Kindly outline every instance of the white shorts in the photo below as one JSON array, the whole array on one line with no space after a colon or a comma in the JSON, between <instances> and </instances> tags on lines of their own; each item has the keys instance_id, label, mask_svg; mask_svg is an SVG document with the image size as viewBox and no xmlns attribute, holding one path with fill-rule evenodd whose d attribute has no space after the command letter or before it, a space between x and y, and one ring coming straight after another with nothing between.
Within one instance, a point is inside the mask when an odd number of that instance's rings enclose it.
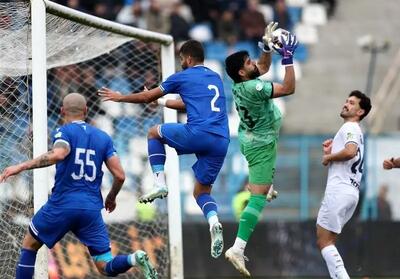
<instances>
[{"instance_id":1,"label":"white shorts","mask_svg":"<svg viewBox=\"0 0 400 279\"><path fill-rule=\"evenodd\" d=\"M358 196L347 194L332 194L330 193L325 195L320 208L317 219L317 224L325 229L335 233L340 234L344 226L349 220L352 216L356 208L358 201Z\"/></svg>"}]
</instances>

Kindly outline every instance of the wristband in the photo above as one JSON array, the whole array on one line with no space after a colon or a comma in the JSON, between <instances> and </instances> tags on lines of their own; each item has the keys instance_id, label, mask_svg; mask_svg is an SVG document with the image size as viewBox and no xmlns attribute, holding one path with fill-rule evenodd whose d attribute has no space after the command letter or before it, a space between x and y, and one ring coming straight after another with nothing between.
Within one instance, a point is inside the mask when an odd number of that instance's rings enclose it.
<instances>
[{"instance_id":1,"label":"wristband","mask_svg":"<svg viewBox=\"0 0 400 279\"><path fill-rule=\"evenodd\" d=\"M166 106L167 99L165 98L159 98L161 99L157 99L157 104L162 106Z\"/></svg>"},{"instance_id":2,"label":"wristband","mask_svg":"<svg viewBox=\"0 0 400 279\"><path fill-rule=\"evenodd\" d=\"M281 63L282 65L287 66L292 66L293 64L293 58L291 55L290 57L286 57L282 58Z\"/></svg>"},{"instance_id":3,"label":"wristband","mask_svg":"<svg viewBox=\"0 0 400 279\"><path fill-rule=\"evenodd\" d=\"M258 42L258 46L263 52L268 53L272 52L271 51L271 50L268 45L260 41Z\"/></svg>"}]
</instances>

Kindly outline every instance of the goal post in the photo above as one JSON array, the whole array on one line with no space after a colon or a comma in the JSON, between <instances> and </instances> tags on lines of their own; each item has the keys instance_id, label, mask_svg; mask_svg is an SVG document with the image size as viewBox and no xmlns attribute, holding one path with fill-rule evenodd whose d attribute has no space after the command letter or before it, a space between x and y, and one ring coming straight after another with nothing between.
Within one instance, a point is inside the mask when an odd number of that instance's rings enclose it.
<instances>
[{"instance_id":1,"label":"goal post","mask_svg":"<svg viewBox=\"0 0 400 279\"><path fill-rule=\"evenodd\" d=\"M3 30L7 36L3 36L0 51L0 85L10 82L16 85L5 88L5 92L20 102L8 103L5 113L18 126L23 119L24 134L11 133L10 138L0 133L0 149L6 148L18 137L15 149L21 156L13 156L0 151L1 168L22 158L31 158L48 151L49 133L60 125L59 106L64 95L71 92L81 92L88 100L89 112L88 121L106 131L112 136L127 176L126 182L117 199L117 210L111 214L103 214L109 229L113 252L127 253L137 249L146 250L163 278L183 278L182 232L179 181L179 163L177 154L167 146L166 172L169 189L168 204L163 199L150 206L143 206L137 203L138 196L152 187L152 174L147 161L146 138L148 127L163 122L177 122L177 113L173 110L142 104L126 104L101 102L95 91L102 85L126 93L139 91L145 85L149 87L156 86L175 71L174 43L171 36L123 25L83 13L46 0L31 0L30 3L14 1L0 4L3 11L9 12L11 20L3 25L0 17L0 34ZM69 234L49 252L42 252L44 258L38 257L35 278L43 278L48 265L50 274L56 270L62 278L87 276L83 278L97 278L98 274L86 251L81 248L73 235ZM12 211L20 212L22 216L31 217L28 201L32 195L35 213L45 202L53 182L54 168L35 170L24 175L23 180L16 178L11 179L6 188L11 199L0 198L0 209L2 214L8 214L6 203L12 200ZM0 274L8 274L5 278L13 278L19 250L27 226L26 222L18 225L19 231L13 246L8 261L3 260L0 264ZM33 192L27 189L21 194L8 190L25 183L33 186ZM103 183L104 195L111 186L111 176L105 172ZM15 223L0 220L0 230L4 233ZM141 278L135 270L121 278ZM22 101L25 109L22 116L17 107ZM6 238L13 238L12 234L8 233ZM17 54L18 49L26 56ZM0 117L3 112L0 105ZM0 87L0 104L2 92Z\"/></svg>"},{"instance_id":2,"label":"goal post","mask_svg":"<svg viewBox=\"0 0 400 279\"><path fill-rule=\"evenodd\" d=\"M179 176L179 161L176 152L169 147L166 151L166 155L170 163L166 165L166 173L168 174L167 183L169 186L169 200L172 197L178 197L177 199L173 198L175 202L168 202L168 215L170 247L170 259L178 259L180 260L173 263L171 261L171 278L183 278L183 261L182 238L182 225L181 210L179 181L177 179ZM167 77L172 74L173 74L175 66L174 61L167 57L174 57L174 49L166 46L161 46L161 60L167 62L162 64L163 77ZM171 110L165 109L164 112L164 118L165 122L177 122L177 113L171 113Z\"/></svg>"},{"instance_id":3,"label":"goal post","mask_svg":"<svg viewBox=\"0 0 400 279\"><path fill-rule=\"evenodd\" d=\"M47 142L48 138L47 125L47 108L47 94L43 94L47 91L46 42L46 9L44 3L39 0L33 0L31 3L31 38L32 44L31 48L32 54L32 130L33 152L33 158L48 151ZM43 168L33 170L33 204L35 213L45 204L48 198L48 170ZM36 279L43 278L48 274L48 262L47 258L48 250L44 245L38 252L36 261L35 276Z\"/></svg>"}]
</instances>

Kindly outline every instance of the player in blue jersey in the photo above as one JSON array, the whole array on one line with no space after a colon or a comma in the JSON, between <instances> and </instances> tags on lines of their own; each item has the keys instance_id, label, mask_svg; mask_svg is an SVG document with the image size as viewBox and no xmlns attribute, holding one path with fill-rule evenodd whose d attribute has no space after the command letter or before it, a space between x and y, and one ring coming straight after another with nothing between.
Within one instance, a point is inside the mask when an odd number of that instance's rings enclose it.
<instances>
[{"instance_id":1,"label":"player in blue jersey","mask_svg":"<svg viewBox=\"0 0 400 279\"><path fill-rule=\"evenodd\" d=\"M223 84L219 75L203 65L204 59L204 51L201 43L194 40L189 40L182 45L179 52L180 60L183 71L173 74L157 87L143 92L128 95L124 95L106 88L99 89L99 95L106 101L137 103L150 103L156 100L167 107L180 110L187 110L187 124L173 123L167 123L150 127L148 134L148 148L149 160L155 177L155 188L149 193L139 198L143 202L150 202L157 198L167 197L168 191L166 185L164 172L165 156L164 143L175 148L178 154L196 154L197 162L192 166L196 180L193 193L195 199L209 223L211 238L211 255L215 258L219 257L223 249L222 226L217 217L217 204L210 194L212 186L223 164L226 155L229 142L229 132ZM174 100L160 98L169 93L178 93L182 99Z\"/></svg>"},{"instance_id":2,"label":"player in blue jersey","mask_svg":"<svg viewBox=\"0 0 400 279\"><path fill-rule=\"evenodd\" d=\"M100 190L103 175L102 166L104 162L114 178L112 186L104 203L106 211L111 212L116 208L116 197L125 181L125 175L113 145L111 138L104 132L84 122L87 112L86 101L84 97L77 93L71 93L64 98L61 110L66 124L53 133L53 148L46 153L34 159L6 168L0 176L0 183L5 181L9 177L26 170L45 167L56 164L55 184L48 202L33 216L29 229L23 241L20 257L16 270L16 279L29 279L33 278L36 255L40 247L44 244L51 249L67 232L71 231L88 249L100 273L106 276L114 277L129 270L133 266L139 267L147 279L157 279L157 273L150 263L147 254L143 251L139 250L129 255L112 256L108 232L102 217L103 200Z\"/></svg>"}]
</instances>

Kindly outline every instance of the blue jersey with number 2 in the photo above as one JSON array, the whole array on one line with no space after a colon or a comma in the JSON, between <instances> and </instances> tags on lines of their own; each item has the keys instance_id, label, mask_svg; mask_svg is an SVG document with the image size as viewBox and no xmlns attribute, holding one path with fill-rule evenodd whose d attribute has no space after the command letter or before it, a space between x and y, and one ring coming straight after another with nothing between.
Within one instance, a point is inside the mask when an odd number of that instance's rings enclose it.
<instances>
[{"instance_id":1,"label":"blue jersey with number 2","mask_svg":"<svg viewBox=\"0 0 400 279\"><path fill-rule=\"evenodd\" d=\"M229 139L229 131L226 107L226 103L222 80L217 73L204 66L198 65L187 69L172 75L160 85L160 89L165 93L176 93L180 95L186 107L187 117L187 123L190 128L196 130L204 131L219 135Z\"/></svg>"},{"instance_id":2,"label":"blue jersey with number 2","mask_svg":"<svg viewBox=\"0 0 400 279\"><path fill-rule=\"evenodd\" d=\"M53 134L53 144L59 141L70 145L70 153L65 159L56 164L55 184L53 188L49 203L58 207L67 208L99 210L103 208L103 201L100 190L103 175L102 166L107 159L116 154L111 137L104 132L90 125L83 121L76 121L58 128Z\"/></svg>"}]
</instances>

